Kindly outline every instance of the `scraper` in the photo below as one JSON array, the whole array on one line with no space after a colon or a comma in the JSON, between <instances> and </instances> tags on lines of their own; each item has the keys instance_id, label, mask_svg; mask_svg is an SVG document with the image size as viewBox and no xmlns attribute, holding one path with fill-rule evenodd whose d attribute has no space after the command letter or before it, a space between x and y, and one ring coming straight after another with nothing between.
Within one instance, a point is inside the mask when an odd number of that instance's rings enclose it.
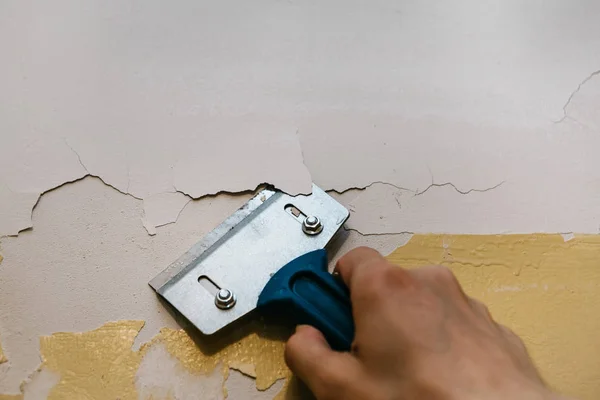
<instances>
[{"instance_id":1,"label":"scraper","mask_svg":"<svg viewBox=\"0 0 600 400\"><path fill-rule=\"evenodd\" d=\"M294 324L309 324L320 330L334 349L348 350L353 339L354 329L348 290L342 281L328 272L326 248L349 217L348 210L314 184L311 195L293 196L268 188L261 191L150 282L150 286L203 334L212 335L257 309L270 320Z\"/></svg>"}]
</instances>

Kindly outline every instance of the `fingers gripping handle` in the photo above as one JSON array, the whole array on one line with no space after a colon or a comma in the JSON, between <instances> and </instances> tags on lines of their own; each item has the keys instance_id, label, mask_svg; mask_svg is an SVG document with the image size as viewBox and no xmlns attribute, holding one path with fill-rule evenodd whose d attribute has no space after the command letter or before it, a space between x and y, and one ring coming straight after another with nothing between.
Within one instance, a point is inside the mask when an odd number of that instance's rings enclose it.
<instances>
[{"instance_id":1,"label":"fingers gripping handle","mask_svg":"<svg viewBox=\"0 0 600 400\"><path fill-rule=\"evenodd\" d=\"M341 351L348 351L354 338L354 326L350 299L348 290L342 281L331 275L327 270L327 258L325 250L317 250L299 257L289 263L273 275L259 296L258 307L266 316L287 321L294 324L305 324L313 326L321 331L333 349Z\"/></svg>"}]
</instances>

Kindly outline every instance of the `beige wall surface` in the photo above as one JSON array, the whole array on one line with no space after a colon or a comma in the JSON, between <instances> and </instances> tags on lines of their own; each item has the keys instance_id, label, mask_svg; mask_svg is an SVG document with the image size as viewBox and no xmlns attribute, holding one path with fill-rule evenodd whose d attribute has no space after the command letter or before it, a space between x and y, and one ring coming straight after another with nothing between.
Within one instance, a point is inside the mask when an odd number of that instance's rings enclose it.
<instances>
[{"instance_id":1,"label":"beige wall surface","mask_svg":"<svg viewBox=\"0 0 600 400\"><path fill-rule=\"evenodd\" d=\"M8 0L0 3L0 327L0 393L26 399L63 398L198 398L262 399L295 392L281 358L281 342L252 339L209 360L201 357L148 287L148 281L246 201L257 186L267 182L291 194L307 193L313 180L351 211L340 252L358 245L372 246L392 256L399 264L448 263L473 295L489 302L499 318L523 334L544 375L560 391L589 400L599 396L593 338L598 326L590 312L597 305L598 273L596 236L600 229L600 3L594 0L327 1L311 2L269 0L220 2L198 1L160 2ZM106 366L106 371L80 381L73 363L77 357Z\"/></svg>"}]
</instances>

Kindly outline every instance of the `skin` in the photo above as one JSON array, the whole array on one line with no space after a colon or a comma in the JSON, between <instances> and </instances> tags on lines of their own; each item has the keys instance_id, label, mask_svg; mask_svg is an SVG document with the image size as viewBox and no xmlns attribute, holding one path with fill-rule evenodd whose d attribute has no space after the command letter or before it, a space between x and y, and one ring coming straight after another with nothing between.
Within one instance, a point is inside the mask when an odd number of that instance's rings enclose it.
<instances>
[{"instance_id":1,"label":"skin","mask_svg":"<svg viewBox=\"0 0 600 400\"><path fill-rule=\"evenodd\" d=\"M318 400L342 399L349 400L415 400L419 399L442 400L538 400L561 399L546 387L529 356L522 340L509 329L495 322L484 304L467 296L450 270L439 266L407 270L392 265L375 250L363 247L351 251L338 261L336 269L350 290L356 332L351 352L333 352L321 333L311 326L299 326L286 345L286 361L291 370L306 383Z\"/></svg>"}]
</instances>

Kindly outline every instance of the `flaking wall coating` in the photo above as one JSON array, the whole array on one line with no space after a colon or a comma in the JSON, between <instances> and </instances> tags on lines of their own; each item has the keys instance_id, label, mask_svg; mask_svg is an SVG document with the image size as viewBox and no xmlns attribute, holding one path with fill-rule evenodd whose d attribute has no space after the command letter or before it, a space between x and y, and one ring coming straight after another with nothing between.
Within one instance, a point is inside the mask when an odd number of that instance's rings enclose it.
<instances>
[{"instance_id":1,"label":"flaking wall coating","mask_svg":"<svg viewBox=\"0 0 600 400\"><path fill-rule=\"evenodd\" d=\"M513 0L497 4L496 0L420 3L379 0L368 4L335 1L324 4L264 1L230 4L188 0L167 6L154 0L138 4L118 2L16 1L3 2L0 14L0 46L9 62L0 64L0 132L0 237L34 226L18 238L1 238L7 258L0 268L1 287L0 336L11 361L0 365L0 392L17 392L20 382L39 364L37 338L60 330L87 331L115 319L146 319L146 325L134 343L134 348L153 337L161 326L177 327L144 284L156 273L243 202L243 197L222 195L189 202L205 193L250 189L267 180L290 192L299 191L313 179L326 190L370 186L363 192L349 191L340 196L352 211L349 242L387 249L403 243L414 233L597 232L599 224L598 171L600 68L600 3L593 0L536 2ZM97 175L116 191L90 177L41 197L32 222L32 211L41 193L87 175ZM505 286L500 292L520 298L519 287Z\"/></svg>"},{"instance_id":2,"label":"flaking wall coating","mask_svg":"<svg viewBox=\"0 0 600 400\"><path fill-rule=\"evenodd\" d=\"M292 193L310 191L310 176L325 189L344 190L383 181L418 193L433 184L453 183L460 191L484 190L506 182L494 192L494 201L474 196L466 206L462 197L452 198L449 207L471 207L497 215L516 215L502 220L519 222L522 226L490 225L485 232L597 232L599 163L593 149L598 148L598 69L600 65L600 4L594 0L579 0L571 3L510 0L499 5L495 0L415 3L407 1L377 0L367 4L336 1L320 4L260 0L251 4L185 0L173 6L153 0L138 4L93 1L73 2L4 1L0 27L0 46L9 62L0 64L0 131L4 133L0 153L0 235L14 235L32 225L29 214L40 193L91 173L123 193L149 201L142 217L150 234L159 225L173 221L184 206L183 194L196 198L215 192L249 190L266 181ZM385 213L386 229L363 225L364 233L403 232L402 221ZM433 190L418 197L420 207L438 214L442 205L425 201ZM474 233L458 219L449 232ZM436 231L436 221L414 230L423 233Z\"/></svg>"},{"instance_id":3,"label":"flaking wall coating","mask_svg":"<svg viewBox=\"0 0 600 400\"><path fill-rule=\"evenodd\" d=\"M552 387L562 393L583 400L597 399L600 395L600 356L596 334L600 328L600 320L594 315L600 304L600 271L597 267L597 255L600 250L600 236L579 235L567 242L559 235L415 235L407 244L393 252L388 258L392 263L409 268L421 265L444 264L453 270L468 294L486 302L495 317L521 335L543 376ZM180 329L165 329L138 350L132 350L132 343L144 323L133 321L109 322L94 331L83 333L58 333L41 339L42 369L48 369L63 377L50 393L50 399L61 399L84 394L93 398L137 398L140 367L144 355L154 346L161 345L189 373L197 375L211 374L221 368L221 382L227 375L229 366L254 365L257 389L267 389L278 379L291 377L283 361L283 341L285 332L255 325L255 332L215 353L202 353L206 350ZM285 394L289 386L285 385L277 398L294 397L295 392ZM88 376L93 364L97 375ZM223 390L223 381L214 398ZM245 371L252 373L252 368L244 367Z\"/></svg>"}]
</instances>

